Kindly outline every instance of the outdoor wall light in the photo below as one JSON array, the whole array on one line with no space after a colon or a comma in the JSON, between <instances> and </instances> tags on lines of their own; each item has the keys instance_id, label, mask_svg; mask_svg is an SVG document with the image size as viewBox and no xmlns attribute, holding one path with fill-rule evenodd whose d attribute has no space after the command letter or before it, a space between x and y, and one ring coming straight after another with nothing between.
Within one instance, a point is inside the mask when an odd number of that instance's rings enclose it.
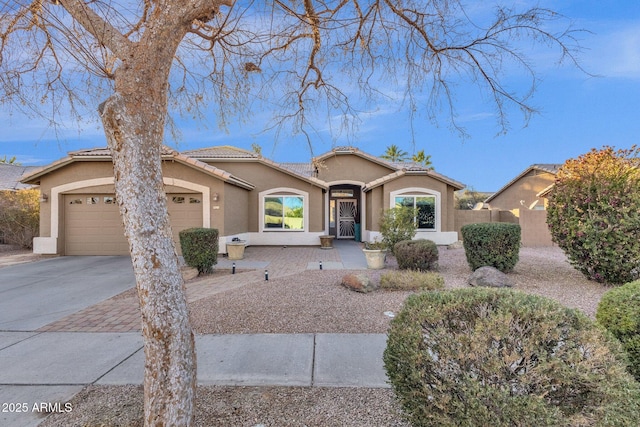
<instances>
[{"instance_id":1,"label":"outdoor wall light","mask_svg":"<svg viewBox=\"0 0 640 427\"><path fill-rule=\"evenodd\" d=\"M213 193L212 198L213 201L216 202L219 200L219 194L217 193Z\"/></svg>"},{"instance_id":2,"label":"outdoor wall light","mask_svg":"<svg viewBox=\"0 0 640 427\"><path fill-rule=\"evenodd\" d=\"M48 195L44 193L42 193L40 198L40 202L45 203L49 202L48 201Z\"/></svg>"}]
</instances>

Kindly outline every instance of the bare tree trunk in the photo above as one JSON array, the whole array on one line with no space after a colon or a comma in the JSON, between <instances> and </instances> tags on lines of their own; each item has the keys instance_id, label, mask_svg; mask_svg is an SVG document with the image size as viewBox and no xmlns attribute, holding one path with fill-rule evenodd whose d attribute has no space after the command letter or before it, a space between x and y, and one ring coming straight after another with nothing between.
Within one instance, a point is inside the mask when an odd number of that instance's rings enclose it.
<instances>
[{"instance_id":1,"label":"bare tree trunk","mask_svg":"<svg viewBox=\"0 0 640 427\"><path fill-rule=\"evenodd\" d=\"M161 164L161 151L166 108L161 108L165 98L166 88L147 92L133 96L116 93L102 105L101 114L108 143L113 157L116 196L129 243L142 315L142 329L145 353L144 404L146 426L186 426L192 423L196 385L196 362L194 337L190 326L185 291L168 217L166 195L164 191Z\"/></svg>"}]
</instances>

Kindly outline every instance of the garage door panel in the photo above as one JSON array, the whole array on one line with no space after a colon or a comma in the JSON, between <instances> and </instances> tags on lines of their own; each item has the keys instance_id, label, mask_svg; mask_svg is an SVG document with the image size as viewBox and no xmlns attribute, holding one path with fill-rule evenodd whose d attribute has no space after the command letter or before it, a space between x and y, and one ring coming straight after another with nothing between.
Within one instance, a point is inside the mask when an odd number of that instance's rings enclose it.
<instances>
[{"instance_id":1,"label":"garage door panel","mask_svg":"<svg viewBox=\"0 0 640 427\"><path fill-rule=\"evenodd\" d=\"M124 236L124 232L117 205L107 202L114 199L112 195L76 194L65 196L65 254L70 255L125 255L129 254L128 242Z\"/></svg>"},{"instance_id":2,"label":"garage door panel","mask_svg":"<svg viewBox=\"0 0 640 427\"><path fill-rule=\"evenodd\" d=\"M65 254L70 255L129 255L129 250L118 208L113 195L80 194L64 195L65 215ZM179 232L187 228L202 226L202 199L200 194L168 194L168 209L174 238L178 252L180 255Z\"/></svg>"}]
</instances>

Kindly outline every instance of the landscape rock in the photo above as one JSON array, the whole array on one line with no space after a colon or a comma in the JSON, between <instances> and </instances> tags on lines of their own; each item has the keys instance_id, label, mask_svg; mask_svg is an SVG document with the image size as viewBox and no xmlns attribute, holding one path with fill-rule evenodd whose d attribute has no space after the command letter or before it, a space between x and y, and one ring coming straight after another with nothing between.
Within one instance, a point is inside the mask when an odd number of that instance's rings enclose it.
<instances>
[{"instance_id":1,"label":"landscape rock","mask_svg":"<svg viewBox=\"0 0 640 427\"><path fill-rule=\"evenodd\" d=\"M186 266L182 266L184 267L181 267L181 271L183 279L185 282L193 279L198 276L198 270L195 268L190 267Z\"/></svg>"},{"instance_id":2,"label":"landscape rock","mask_svg":"<svg viewBox=\"0 0 640 427\"><path fill-rule=\"evenodd\" d=\"M378 289L379 285L377 282L373 281L367 276L363 274L349 274L342 277L341 284L348 289L356 292L367 293Z\"/></svg>"},{"instance_id":3,"label":"landscape rock","mask_svg":"<svg viewBox=\"0 0 640 427\"><path fill-rule=\"evenodd\" d=\"M468 280L468 284L472 286L480 286L501 288L504 287L512 287L514 284L512 280L504 273L493 267L489 266L485 266L479 268L472 273Z\"/></svg>"},{"instance_id":4,"label":"landscape rock","mask_svg":"<svg viewBox=\"0 0 640 427\"><path fill-rule=\"evenodd\" d=\"M455 242L448 245L447 248L448 249L452 250L459 249L463 248L463 242L459 240Z\"/></svg>"}]
</instances>

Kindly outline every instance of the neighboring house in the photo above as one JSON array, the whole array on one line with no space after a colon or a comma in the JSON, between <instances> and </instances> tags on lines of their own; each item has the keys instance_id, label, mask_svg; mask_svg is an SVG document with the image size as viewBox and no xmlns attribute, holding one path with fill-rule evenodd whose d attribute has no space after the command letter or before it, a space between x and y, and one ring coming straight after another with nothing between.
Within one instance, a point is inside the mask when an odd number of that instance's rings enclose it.
<instances>
[{"instance_id":1,"label":"neighboring house","mask_svg":"<svg viewBox=\"0 0 640 427\"><path fill-rule=\"evenodd\" d=\"M24 166L7 163L0 163L0 191L5 190L9 190L13 191L23 189L31 188L32 186L20 182L21 177L25 174L33 170L37 169L37 167L29 166Z\"/></svg>"},{"instance_id":2,"label":"neighboring house","mask_svg":"<svg viewBox=\"0 0 640 427\"><path fill-rule=\"evenodd\" d=\"M484 201L489 204L492 209L498 209L508 211L513 211L517 209L541 210L545 209L545 199L538 194L550 186L554 184L556 173L562 164L535 164L532 165L498 191Z\"/></svg>"},{"instance_id":3,"label":"neighboring house","mask_svg":"<svg viewBox=\"0 0 640 427\"><path fill-rule=\"evenodd\" d=\"M454 225L454 191L462 189L464 185L415 163L394 164L350 147L337 148L306 163L276 163L255 153L234 147L221 146L178 153L166 147L163 152L163 172L174 239L180 230L191 227L211 227L220 230L220 252L226 252L226 243L237 237L251 245L319 245L319 236L330 234L339 239L354 239L359 228L363 240L370 240L379 235L378 223L382 210L398 205L418 207L418 238L427 238L439 244L448 244L458 240ZM128 248L115 200L111 156L106 148L72 152L66 157L26 175L22 182L40 185L42 194L40 237L34 238L34 253L77 255L128 255Z\"/></svg>"}]
</instances>

